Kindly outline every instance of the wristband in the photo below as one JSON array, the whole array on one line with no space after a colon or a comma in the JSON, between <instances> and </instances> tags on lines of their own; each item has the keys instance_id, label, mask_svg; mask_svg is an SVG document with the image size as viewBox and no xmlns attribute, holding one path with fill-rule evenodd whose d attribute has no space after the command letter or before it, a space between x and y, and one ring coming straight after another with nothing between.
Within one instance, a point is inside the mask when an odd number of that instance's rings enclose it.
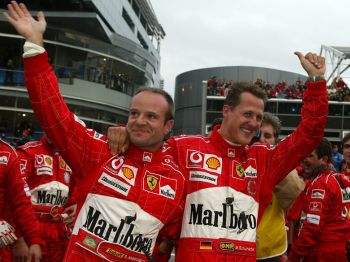
<instances>
[{"instance_id":1,"label":"wristband","mask_svg":"<svg viewBox=\"0 0 350 262\"><path fill-rule=\"evenodd\" d=\"M326 79L322 76L309 76L308 79L309 82L316 82L325 80Z\"/></svg>"}]
</instances>

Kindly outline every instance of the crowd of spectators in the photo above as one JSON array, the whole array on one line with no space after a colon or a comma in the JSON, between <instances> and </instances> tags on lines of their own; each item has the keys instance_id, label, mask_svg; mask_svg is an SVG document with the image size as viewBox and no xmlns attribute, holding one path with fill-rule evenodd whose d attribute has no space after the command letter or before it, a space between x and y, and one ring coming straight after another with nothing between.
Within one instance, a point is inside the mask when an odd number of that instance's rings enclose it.
<instances>
[{"instance_id":1,"label":"crowd of spectators","mask_svg":"<svg viewBox=\"0 0 350 262\"><path fill-rule=\"evenodd\" d=\"M306 88L305 84L299 77L296 82L292 84L289 84L283 81L276 84L273 84L268 81L261 79L256 79L254 83L264 89L267 94L269 98L297 99L302 99L304 92ZM332 101L343 101L350 102L350 89L341 77L338 80L334 79L332 83L328 88L329 100ZM207 82L207 94L211 96L226 96L228 89L232 84L235 80L227 80L218 79L214 76L209 78Z\"/></svg>"}]
</instances>

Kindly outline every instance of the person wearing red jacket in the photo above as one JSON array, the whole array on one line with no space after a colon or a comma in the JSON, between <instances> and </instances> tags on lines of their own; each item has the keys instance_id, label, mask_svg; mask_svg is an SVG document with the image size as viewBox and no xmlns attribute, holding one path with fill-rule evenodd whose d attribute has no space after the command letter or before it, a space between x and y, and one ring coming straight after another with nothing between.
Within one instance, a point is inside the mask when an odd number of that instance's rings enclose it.
<instances>
[{"instance_id":1,"label":"person wearing red jacket","mask_svg":"<svg viewBox=\"0 0 350 262\"><path fill-rule=\"evenodd\" d=\"M40 261L41 255L41 250L40 245L43 243L39 232L39 225L32 208L29 198L27 197L30 193L20 174L20 167L15 150L10 146L0 139L0 218L0 248L7 246L13 243L17 240L13 227L3 219L9 215L5 213L6 206L9 206L11 211L16 228L21 230L25 240L29 246L28 256L36 261ZM4 252L1 252L0 261L5 261L5 258L1 256Z\"/></svg>"},{"instance_id":2,"label":"person wearing red jacket","mask_svg":"<svg viewBox=\"0 0 350 262\"><path fill-rule=\"evenodd\" d=\"M64 221L66 217L75 215L70 213L68 215L66 209L75 204L71 194L74 188L74 177L71 169L66 163L58 151L44 135L40 141L29 142L24 145L17 148L17 151L21 165L21 171L31 191L31 202L33 206L35 214L40 224L42 237L45 243L42 247L42 261L58 262L62 261L67 247L71 231L71 225L67 225ZM27 245L24 241L21 245Z\"/></svg>"},{"instance_id":3,"label":"person wearing red jacket","mask_svg":"<svg viewBox=\"0 0 350 262\"><path fill-rule=\"evenodd\" d=\"M302 211L304 215L301 228L297 239L293 244L290 252L288 256L288 261L294 262L295 261L319 261L317 262L336 261L343 262L347 261L346 248L346 239L348 228L346 203L350 201L350 190L343 188L332 165L330 165L332 158L332 148L329 140L323 139L317 147L304 161L305 173L310 179L303 193Z\"/></svg>"},{"instance_id":4,"label":"person wearing red jacket","mask_svg":"<svg viewBox=\"0 0 350 262\"><path fill-rule=\"evenodd\" d=\"M125 154L113 155L109 150L105 137L93 130L89 130L68 108L59 92L57 79L48 62L47 54L43 48L43 36L46 26L46 22L43 13L38 13L38 21L34 20L24 5L13 2L8 6L10 14L5 13L6 18L26 40L24 58L25 80L35 113L44 131L56 146L77 177L76 186L79 187L79 181L85 179L95 179L77 218L64 260L69 261L146 261L157 255L153 252L157 237L162 228L165 228L175 220L182 216L183 209L185 178L170 156L164 156L162 152L162 139L173 127L173 102L171 96L161 89L153 88L139 89L132 99L127 126L130 136L131 146Z\"/></svg>"},{"instance_id":5,"label":"person wearing red jacket","mask_svg":"<svg viewBox=\"0 0 350 262\"><path fill-rule=\"evenodd\" d=\"M303 56L300 52L296 52L303 67L310 77L306 84L307 88L302 109L302 121L294 132L275 147L259 144L248 146L254 136L261 125L266 98L266 94L259 88L248 83L236 83L228 93L224 102L222 126L216 126L209 137L195 136L184 136L173 137L167 140L164 152L173 158L185 172L187 182L186 189L186 200L182 222L180 239L177 246L176 261L256 261L256 227L265 208L271 201L272 189L314 149L322 138L328 111L326 82L322 77L325 71L325 63L324 58L312 53Z\"/></svg>"},{"instance_id":6,"label":"person wearing red jacket","mask_svg":"<svg viewBox=\"0 0 350 262\"><path fill-rule=\"evenodd\" d=\"M348 135L345 135L342 141L343 158L344 164L343 162L342 173L344 174L350 178L350 133L346 134Z\"/></svg>"}]
</instances>

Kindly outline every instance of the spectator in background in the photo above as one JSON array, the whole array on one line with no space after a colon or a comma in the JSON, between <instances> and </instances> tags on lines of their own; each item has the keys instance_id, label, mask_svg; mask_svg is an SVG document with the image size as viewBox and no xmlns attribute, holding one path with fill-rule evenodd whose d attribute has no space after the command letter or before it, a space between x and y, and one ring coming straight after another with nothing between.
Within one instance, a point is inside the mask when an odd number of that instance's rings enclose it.
<instances>
[{"instance_id":1,"label":"spectator in background","mask_svg":"<svg viewBox=\"0 0 350 262\"><path fill-rule=\"evenodd\" d=\"M208 135L209 137L211 133L216 125L220 125L222 122L223 118L221 117L217 118L215 118L212 123L211 126L208 127Z\"/></svg>"},{"instance_id":2,"label":"spectator in background","mask_svg":"<svg viewBox=\"0 0 350 262\"><path fill-rule=\"evenodd\" d=\"M348 133L348 134L344 136L342 143L343 156L344 164L342 167L342 173L346 175L346 176L350 178L350 133Z\"/></svg>"},{"instance_id":3,"label":"spectator in background","mask_svg":"<svg viewBox=\"0 0 350 262\"><path fill-rule=\"evenodd\" d=\"M281 256L287 252L287 233L285 227L285 213L305 187L304 182L300 179L296 170L292 170L279 184L277 184L273 192L271 202L264 213L257 229L257 260L267 262L277 262L281 261ZM259 142L275 146L277 143L281 128L281 123L278 117L268 112L264 112L263 118L260 130Z\"/></svg>"},{"instance_id":4,"label":"spectator in background","mask_svg":"<svg viewBox=\"0 0 350 262\"><path fill-rule=\"evenodd\" d=\"M13 79L14 71L15 67L14 69L14 63L12 58L10 58L7 60L6 67L6 73L4 81L5 86L6 85L13 85L14 81Z\"/></svg>"},{"instance_id":5,"label":"spectator in background","mask_svg":"<svg viewBox=\"0 0 350 262\"><path fill-rule=\"evenodd\" d=\"M338 150L338 146L337 144L333 144L332 147L332 162L337 172L340 172L341 170L341 165L343 158L342 154L338 151L339 149Z\"/></svg>"},{"instance_id":6,"label":"spectator in background","mask_svg":"<svg viewBox=\"0 0 350 262\"><path fill-rule=\"evenodd\" d=\"M332 154L331 144L324 138L317 147L304 161L305 173L312 180L302 193L303 201L302 207L305 218L297 240L293 244L287 260L292 262L301 261L309 262L310 261L332 261L343 262L347 261L346 250L346 245L348 229L348 225L346 221L346 212L344 215L345 203L343 199L349 199L349 193L342 189L335 176L335 171L331 164Z\"/></svg>"}]
</instances>

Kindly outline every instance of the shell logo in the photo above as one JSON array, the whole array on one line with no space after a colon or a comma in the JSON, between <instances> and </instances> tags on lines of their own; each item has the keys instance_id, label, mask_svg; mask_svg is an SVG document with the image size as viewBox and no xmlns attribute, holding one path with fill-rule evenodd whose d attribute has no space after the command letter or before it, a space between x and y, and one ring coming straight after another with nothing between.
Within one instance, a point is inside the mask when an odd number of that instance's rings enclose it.
<instances>
[{"instance_id":1,"label":"shell logo","mask_svg":"<svg viewBox=\"0 0 350 262\"><path fill-rule=\"evenodd\" d=\"M207 164L209 168L214 169L218 169L216 168L220 167L220 162L217 158L213 157L211 157L207 159L206 164Z\"/></svg>"},{"instance_id":2,"label":"shell logo","mask_svg":"<svg viewBox=\"0 0 350 262\"><path fill-rule=\"evenodd\" d=\"M51 166L52 164L52 162L51 157L45 157L45 160L44 160L47 165Z\"/></svg>"},{"instance_id":3,"label":"shell logo","mask_svg":"<svg viewBox=\"0 0 350 262\"><path fill-rule=\"evenodd\" d=\"M122 172L125 177L130 180L134 178L134 174L132 170L130 168L126 167L122 167Z\"/></svg>"},{"instance_id":4,"label":"shell logo","mask_svg":"<svg viewBox=\"0 0 350 262\"><path fill-rule=\"evenodd\" d=\"M61 167L62 169L66 169L66 165L67 165L65 161L62 159L61 160Z\"/></svg>"}]
</instances>

